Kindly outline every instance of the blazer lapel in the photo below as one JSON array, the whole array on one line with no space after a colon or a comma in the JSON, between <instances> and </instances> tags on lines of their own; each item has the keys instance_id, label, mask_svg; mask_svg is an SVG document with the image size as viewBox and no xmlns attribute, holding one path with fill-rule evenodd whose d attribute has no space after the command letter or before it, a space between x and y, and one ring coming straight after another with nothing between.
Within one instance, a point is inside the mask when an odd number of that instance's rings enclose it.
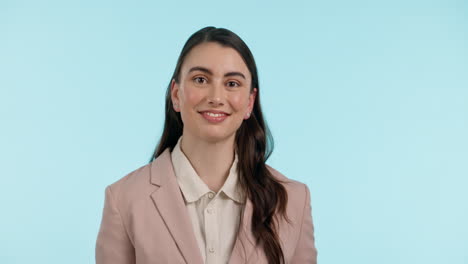
<instances>
[{"instance_id":1,"label":"blazer lapel","mask_svg":"<svg viewBox=\"0 0 468 264\"><path fill-rule=\"evenodd\" d=\"M255 240L251 231L251 221L253 210L253 206L251 200L247 198L243 213L242 221L241 221L237 238L230 258L228 263L230 264L247 263L251 255L254 251L255 247Z\"/></svg>"},{"instance_id":2,"label":"blazer lapel","mask_svg":"<svg viewBox=\"0 0 468 264\"><path fill-rule=\"evenodd\" d=\"M184 200L176 180L173 168L169 149L166 149L151 165L151 183L160 187L150 195L153 201L178 247L186 262L188 263L203 264L203 260L194 234L192 224L185 206Z\"/></svg>"}]
</instances>

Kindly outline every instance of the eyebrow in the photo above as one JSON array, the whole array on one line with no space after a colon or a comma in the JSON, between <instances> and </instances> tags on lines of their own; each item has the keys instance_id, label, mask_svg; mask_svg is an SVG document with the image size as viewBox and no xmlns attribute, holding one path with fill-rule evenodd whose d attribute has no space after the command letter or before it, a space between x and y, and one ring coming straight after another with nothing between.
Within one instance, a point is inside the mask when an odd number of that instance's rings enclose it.
<instances>
[{"instance_id":1,"label":"eyebrow","mask_svg":"<svg viewBox=\"0 0 468 264\"><path fill-rule=\"evenodd\" d=\"M206 73L210 75L213 75L212 71L204 67L199 66L195 66L195 67L190 68L189 73L195 71L201 71ZM224 73L224 77L237 76L239 76L243 78L244 79L246 79L244 74L240 72L229 72L225 74Z\"/></svg>"}]
</instances>

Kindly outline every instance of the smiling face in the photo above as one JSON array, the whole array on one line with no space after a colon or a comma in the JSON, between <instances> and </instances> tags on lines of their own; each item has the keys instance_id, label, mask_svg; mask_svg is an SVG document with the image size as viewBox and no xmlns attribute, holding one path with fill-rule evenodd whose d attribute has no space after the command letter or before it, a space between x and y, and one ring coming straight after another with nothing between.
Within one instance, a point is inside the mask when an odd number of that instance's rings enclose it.
<instances>
[{"instance_id":1,"label":"smiling face","mask_svg":"<svg viewBox=\"0 0 468 264\"><path fill-rule=\"evenodd\" d=\"M214 42L207 42L196 46L188 53L181 67L178 83L172 80L171 85L171 96L174 110L181 113L182 121L184 125L183 134L187 134L205 141L212 142L229 139L234 139L235 133L241 125L244 119L249 118L253 107L257 90L255 87L251 93L251 75L241 56L235 49L223 46Z\"/></svg>"}]
</instances>

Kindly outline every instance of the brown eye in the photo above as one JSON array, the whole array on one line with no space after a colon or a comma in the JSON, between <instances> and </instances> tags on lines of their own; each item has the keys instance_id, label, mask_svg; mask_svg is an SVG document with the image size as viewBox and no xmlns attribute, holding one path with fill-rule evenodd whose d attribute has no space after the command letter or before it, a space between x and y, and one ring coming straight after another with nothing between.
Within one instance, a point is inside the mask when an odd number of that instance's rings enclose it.
<instances>
[{"instance_id":1,"label":"brown eye","mask_svg":"<svg viewBox=\"0 0 468 264\"><path fill-rule=\"evenodd\" d=\"M226 84L230 87L236 87L240 86L240 84L234 81L230 81Z\"/></svg>"},{"instance_id":2,"label":"brown eye","mask_svg":"<svg viewBox=\"0 0 468 264\"><path fill-rule=\"evenodd\" d=\"M208 81L203 77L196 77L193 79L196 84L204 84Z\"/></svg>"}]
</instances>

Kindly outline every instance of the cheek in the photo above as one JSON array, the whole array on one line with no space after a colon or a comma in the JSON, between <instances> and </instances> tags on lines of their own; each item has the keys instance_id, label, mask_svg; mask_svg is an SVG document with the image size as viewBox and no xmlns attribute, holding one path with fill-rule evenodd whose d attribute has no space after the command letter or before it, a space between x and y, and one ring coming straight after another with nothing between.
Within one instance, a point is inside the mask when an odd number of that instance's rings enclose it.
<instances>
[{"instance_id":1,"label":"cheek","mask_svg":"<svg viewBox=\"0 0 468 264\"><path fill-rule=\"evenodd\" d=\"M199 90L187 87L184 90L182 97L185 105L189 106L193 106L198 104L202 99L203 98L203 94L201 94Z\"/></svg>"},{"instance_id":2,"label":"cheek","mask_svg":"<svg viewBox=\"0 0 468 264\"><path fill-rule=\"evenodd\" d=\"M232 107L237 111L240 111L245 109L248 105L248 97L242 94L235 94L237 95L233 95L230 99Z\"/></svg>"}]
</instances>

